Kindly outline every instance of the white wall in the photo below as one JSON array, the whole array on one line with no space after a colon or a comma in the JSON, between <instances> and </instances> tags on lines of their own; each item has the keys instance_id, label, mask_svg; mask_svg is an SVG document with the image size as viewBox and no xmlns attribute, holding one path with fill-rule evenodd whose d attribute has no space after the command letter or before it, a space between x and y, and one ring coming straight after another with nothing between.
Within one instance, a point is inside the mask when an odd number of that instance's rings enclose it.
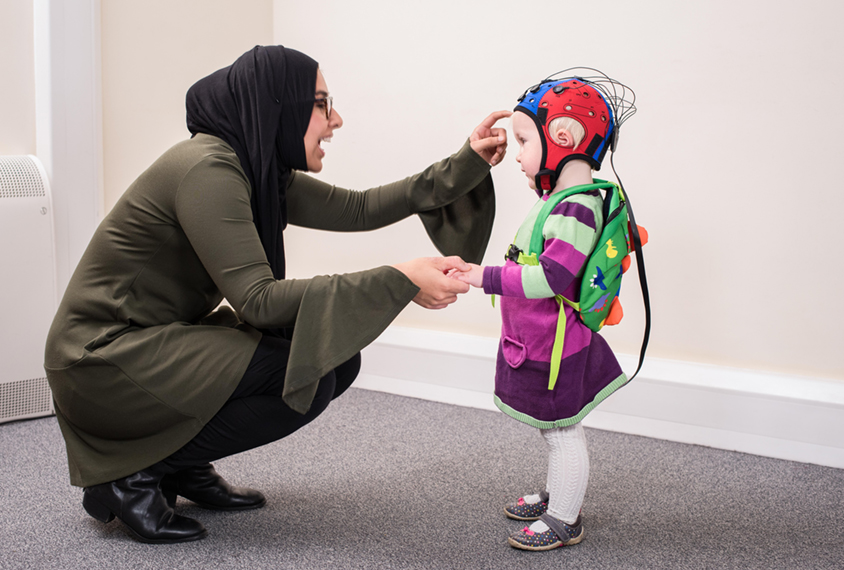
<instances>
[{"instance_id":1,"label":"white wall","mask_svg":"<svg viewBox=\"0 0 844 570\"><path fill-rule=\"evenodd\" d=\"M95 228L102 194L99 182L100 155L99 92L99 65L91 59L99 44L98 0L18 0L3 2L0 13L0 155L33 154L38 156L50 176L56 241L55 248L58 289L62 290Z\"/></svg>"},{"instance_id":2,"label":"white wall","mask_svg":"<svg viewBox=\"0 0 844 570\"><path fill-rule=\"evenodd\" d=\"M490 110L512 108L523 89L561 68L583 64L601 69L636 89L639 111L623 128L616 164L641 221L650 231L651 243L645 248L654 317L650 356L844 381L844 360L839 357L844 309L836 291L844 273L835 255L835 219L844 206L835 160L844 148L839 135L844 118L838 104L844 42L838 29L844 10L838 2L811 0L806 3L708 0L681 3L608 1L601 4L542 0L519 5L498 0L409 3L369 0L352 3L328 0L315 11L312 4L275 0L275 40L302 50L319 60L346 126L333 137L321 178L340 185L361 189L408 175L457 149L471 130ZM387 230L353 237L292 229L287 240L291 276L348 271L434 253L416 219ZM443 312L428 312L413 306L400 315L398 325L495 337L500 319L485 296L474 292ZM485 262L497 264L533 199L511 154L495 172L499 214ZM637 353L642 321L635 278L628 278L623 297L627 317L622 327L605 334L617 351Z\"/></svg>"},{"instance_id":3,"label":"white wall","mask_svg":"<svg viewBox=\"0 0 844 570\"><path fill-rule=\"evenodd\" d=\"M53 199L53 209L57 297L61 296L103 213L102 170L102 142L100 60L100 0L35 0L32 4L34 26L35 101L36 153L49 176Z\"/></svg>"},{"instance_id":4,"label":"white wall","mask_svg":"<svg viewBox=\"0 0 844 570\"><path fill-rule=\"evenodd\" d=\"M0 89L0 155L34 154L36 149L34 39L33 8L31 0L17 0L13 2L3 2L0 20L0 81L3 85Z\"/></svg>"}]
</instances>

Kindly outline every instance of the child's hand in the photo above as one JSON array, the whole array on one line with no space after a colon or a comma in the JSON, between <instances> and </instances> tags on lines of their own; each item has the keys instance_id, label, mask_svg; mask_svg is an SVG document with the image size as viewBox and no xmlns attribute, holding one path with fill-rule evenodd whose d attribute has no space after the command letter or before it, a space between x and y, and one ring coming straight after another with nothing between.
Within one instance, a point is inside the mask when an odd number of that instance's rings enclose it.
<instances>
[{"instance_id":1,"label":"child's hand","mask_svg":"<svg viewBox=\"0 0 844 570\"><path fill-rule=\"evenodd\" d=\"M483 287L483 267L473 264L468 264L470 269L461 271L457 269L453 269L446 274L452 278L477 288Z\"/></svg>"}]
</instances>

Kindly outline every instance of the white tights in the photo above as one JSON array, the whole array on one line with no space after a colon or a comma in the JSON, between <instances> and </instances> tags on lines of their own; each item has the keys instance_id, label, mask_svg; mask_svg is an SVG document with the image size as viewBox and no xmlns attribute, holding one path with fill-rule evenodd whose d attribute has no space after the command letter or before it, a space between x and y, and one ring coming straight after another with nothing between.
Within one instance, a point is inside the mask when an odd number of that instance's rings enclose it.
<instances>
[{"instance_id":1,"label":"white tights","mask_svg":"<svg viewBox=\"0 0 844 570\"><path fill-rule=\"evenodd\" d=\"M548 446L549 452L549 462L546 489L550 496L547 513L568 524L573 524L578 516L585 496L589 475L589 460L585 435L582 425L579 423L568 427L540 430Z\"/></svg>"}]
</instances>

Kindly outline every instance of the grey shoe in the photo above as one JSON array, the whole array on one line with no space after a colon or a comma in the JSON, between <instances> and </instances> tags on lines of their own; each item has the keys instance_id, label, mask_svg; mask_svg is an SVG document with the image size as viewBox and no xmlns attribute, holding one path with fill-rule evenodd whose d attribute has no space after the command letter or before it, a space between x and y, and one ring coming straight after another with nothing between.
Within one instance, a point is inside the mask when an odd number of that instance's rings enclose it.
<instances>
[{"instance_id":1,"label":"grey shoe","mask_svg":"<svg viewBox=\"0 0 844 570\"><path fill-rule=\"evenodd\" d=\"M528 526L509 537L508 543L515 548L526 550L541 551L554 549L563 546L568 546L577 544L583 539L584 533L581 516L580 515L572 526L545 513L540 518L550 529L541 533L534 533Z\"/></svg>"}]
</instances>

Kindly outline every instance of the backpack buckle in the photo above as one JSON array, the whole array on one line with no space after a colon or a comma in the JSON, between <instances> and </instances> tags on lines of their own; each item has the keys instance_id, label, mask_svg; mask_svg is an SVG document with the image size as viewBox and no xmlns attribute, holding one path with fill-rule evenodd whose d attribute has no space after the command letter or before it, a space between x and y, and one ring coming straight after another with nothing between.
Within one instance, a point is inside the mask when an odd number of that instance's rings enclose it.
<instances>
[{"instance_id":1,"label":"backpack buckle","mask_svg":"<svg viewBox=\"0 0 844 570\"><path fill-rule=\"evenodd\" d=\"M510 244L509 248L505 256L505 260L509 260L515 263L519 263L519 256L524 252L514 244Z\"/></svg>"}]
</instances>

